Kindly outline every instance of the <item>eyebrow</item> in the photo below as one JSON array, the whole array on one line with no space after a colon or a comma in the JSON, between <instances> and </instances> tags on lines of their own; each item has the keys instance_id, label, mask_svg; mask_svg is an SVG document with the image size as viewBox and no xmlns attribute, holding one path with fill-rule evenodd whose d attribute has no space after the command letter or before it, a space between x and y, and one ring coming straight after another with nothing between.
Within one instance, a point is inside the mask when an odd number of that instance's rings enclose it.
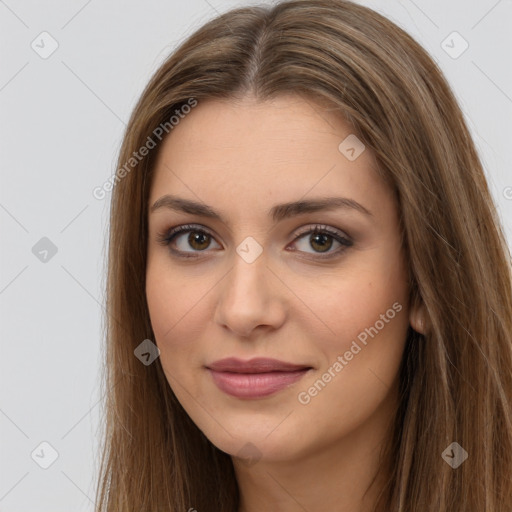
<instances>
[{"instance_id":1,"label":"eyebrow","mask_svg":"<svg viewBox=\"0 0 512 512\"><path fill-rule=\"evenodd\" d=\"M301 214L337 209L355 210L367 216L374 216L369 210L353 199L341 197L330 197L311 200L302 200L274 205L267 213L272 219L275 222ZM164 195L157 200L150 208L150 214L162 208L215 219L227 224L223 217L210 206L190 200L171 195Z\"/></svg>"}]
</instances>

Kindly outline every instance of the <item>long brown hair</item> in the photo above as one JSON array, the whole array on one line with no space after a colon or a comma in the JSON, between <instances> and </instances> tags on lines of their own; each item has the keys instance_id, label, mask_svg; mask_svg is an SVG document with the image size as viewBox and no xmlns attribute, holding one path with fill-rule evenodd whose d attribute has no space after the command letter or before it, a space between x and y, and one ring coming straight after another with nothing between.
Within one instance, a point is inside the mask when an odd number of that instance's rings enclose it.
<instances>
[{"instance_id":1,"label":"long brown hair","mask_svg":"<svg viewBox=\"0 0 512 512\"><path fill-rule=\"evenodd\" d=\"M400 372L400 405L383 461L391 471L375 510L391 512L512 512L512 292L511 257L478 155L454 95L436 64L408 34L376 12L346 0L291 0L269 7L245 7L218 16L189 37L154 74L132 113L120 152L117 173L111 203L107 284L106 348L103 386L106 395L101 470L97 491L97 512L189 511L236 512L238 505L238 490L231 458L211 444L183 410L165 378L159 359L146 367L133 353L145 339L154 340L145 294L148 194L158 147L125 167L132 156L155 137L155 130L161 125L172 136L169 118L186 104L217 98L230 99L252 94L262 100L285 94L296 94L340 113L378 160L379 171L396 193L404 245L409 264L412 303L424 304L430 330L423 336L410 328ZM468 459L454 470L441 455L455 441L468 453Z\"/></svg>"}]
</instances>

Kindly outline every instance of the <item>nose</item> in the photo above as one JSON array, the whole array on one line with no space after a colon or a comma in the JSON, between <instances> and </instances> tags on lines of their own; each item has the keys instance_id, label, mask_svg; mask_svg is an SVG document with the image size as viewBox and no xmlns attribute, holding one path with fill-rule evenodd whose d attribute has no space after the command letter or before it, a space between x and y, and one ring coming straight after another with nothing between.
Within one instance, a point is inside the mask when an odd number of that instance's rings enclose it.
<instances>
[{"instance_id":1,"label":"nose","mask_svg":"<svg viewBox=\"0 0 512 512\"><path fill-rule=\"evenodd\" d=\"M217 289L218 297L214 320L219 325L242 337L250 337L256 328L277 329L284 323L286 316L286 289L269 266L264 252L252 263L247 262L237 254L232 268L220 283Z\"/></svg>"}]
</instances>

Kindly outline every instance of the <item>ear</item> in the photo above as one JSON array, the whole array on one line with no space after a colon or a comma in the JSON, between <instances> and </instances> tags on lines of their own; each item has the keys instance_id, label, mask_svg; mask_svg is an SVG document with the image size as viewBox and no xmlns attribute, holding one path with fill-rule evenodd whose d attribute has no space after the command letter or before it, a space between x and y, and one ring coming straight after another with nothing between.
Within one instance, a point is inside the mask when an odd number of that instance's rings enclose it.
<instances>
[{"instance_id":1,"label":"ear","mask_svg":"<svg viewBox=\"0 0 512 512\"><path fill-rule=\"evenodd\" d=\"M422 301L417 305L413 306L410 310L410 314L409 318L411 327L417 332L421 334L427 334L427 320L426 309Z\"/></svg>"}]
</instances>

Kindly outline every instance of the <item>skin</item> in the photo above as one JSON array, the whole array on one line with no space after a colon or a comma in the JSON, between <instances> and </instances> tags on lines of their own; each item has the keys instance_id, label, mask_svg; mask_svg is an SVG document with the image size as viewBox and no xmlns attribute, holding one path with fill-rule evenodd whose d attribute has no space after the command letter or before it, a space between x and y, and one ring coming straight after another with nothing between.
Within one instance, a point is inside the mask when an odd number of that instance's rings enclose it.
<instances>
[{"instance_id":1,"label":"skin","mask_svg":"<svg viewBox=\"0 0 512 512\"><path fill-rule=\"evenodd\" d=\"M230 102L215 100L202 102L175 127L160 149L150 193L149 207L163 195L170 194L207 204L222 215L226 222L164 208L150 212L146 292L152 326L167 380L186 412L216 447L232 455L241 496L239 512L326 510L358 512L370 511L381 480L363 497L378 467L379 452L397 405L398 372L409 324L422 333L423 311L408 306L407 268L400 242L397 207L393 194L375 172L376 161L368 148L352 162L337 147L352 131L347 123L310 100L295 96L283 96L265 103L250 97ZM227 395L215 385L205 365L231 355L239 358L268 357L313 367L301 380L269 397L243 400ZM353 209L335 209L302 214L274 223L266 213L274 204L333 196L352 198L373 214L368 216ZM360 333L375 324L397 302L402 309L354 356L307 404L299 403L298 394L308 390L347 351ZM198 224L214 235L193 245L187 242L189 233L179 235L170 246L199 257L181 260L157 239L159 234L183 224ZM305 233L319 224L335 229L354 243L330 259L321 260L322 249L333 255L341 246L334 238L315 244L313 234L294 236L299 228ZM264 251L250 264L235 250L250 235Z\"/></svg>"}]
</instances>

